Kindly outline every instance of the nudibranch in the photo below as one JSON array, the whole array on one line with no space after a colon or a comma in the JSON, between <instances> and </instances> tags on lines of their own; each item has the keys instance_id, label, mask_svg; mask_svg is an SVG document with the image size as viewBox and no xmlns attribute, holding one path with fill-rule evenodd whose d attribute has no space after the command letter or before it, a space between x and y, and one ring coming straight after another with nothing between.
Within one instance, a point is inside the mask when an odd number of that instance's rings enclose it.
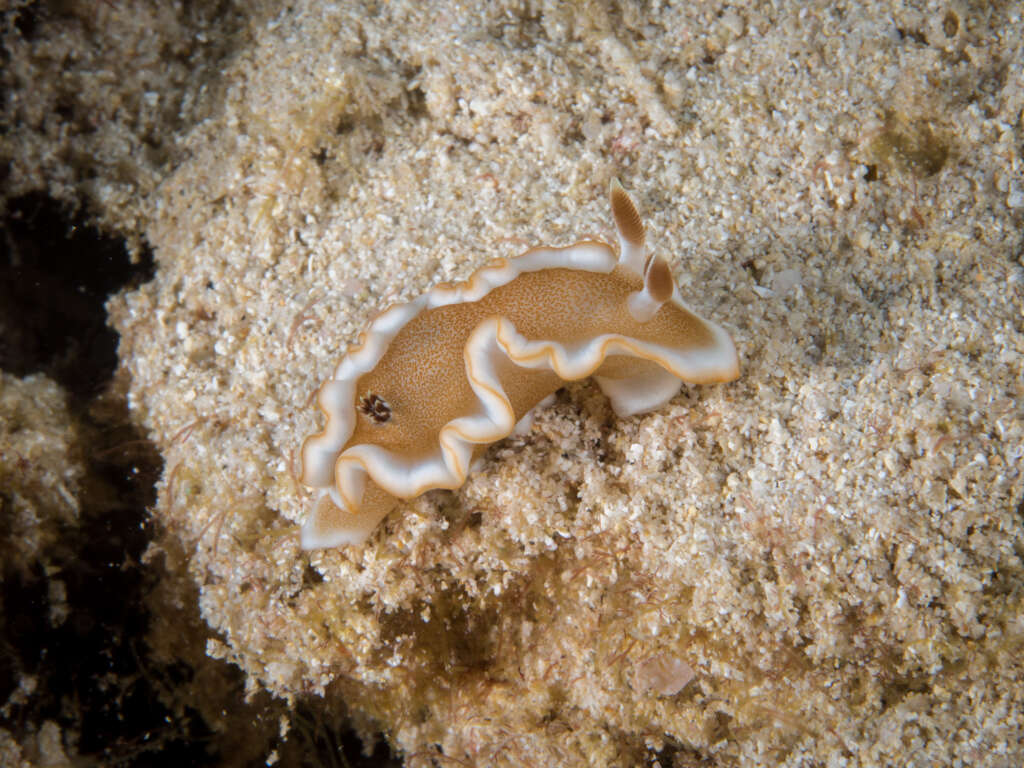
<instances>
[{"instance_id":1,"label":"nudibranch","mask_svg":"<svg viewBox=\"0 0 1024 768\"><path fill-rule=\"evenodd\" d=\"M618 233L618 255L606 242L586 240L564 247L538 247L510 260L500 259L478 270L464 284L441 284L408 303L392 307L374 319L317 394L327 421L324 431L305 440L301 452L301 482L315 490L314 505L301 530L301 544L306 549L361 543L397 504L433 489L457 489L488 445L530 425L534 408L544 404L563 383L593 376L619 417L656 409L668 402L684 383L728 382L739 376L738 357L729 333L684 305L666 260L645 253L645 228L634 202L616 180L610 187L611 208Z\"/></svg>"}]
</instances>

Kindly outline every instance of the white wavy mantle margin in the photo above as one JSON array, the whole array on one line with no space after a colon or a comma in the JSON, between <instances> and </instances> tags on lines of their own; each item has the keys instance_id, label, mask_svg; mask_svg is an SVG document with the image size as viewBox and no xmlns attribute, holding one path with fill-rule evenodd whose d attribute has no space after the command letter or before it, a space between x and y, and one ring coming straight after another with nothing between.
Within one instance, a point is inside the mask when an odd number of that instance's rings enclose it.
<instances>
[{"instance_id":1,"label":"white wavy mantle margin","mask_svg":"<svg viewBox=\"0 0 1024 768\"><path fill-rule=\"evenodd\" d=\"M355 382L379 363L393 338L422 311L446 305L477 301L493 289L506 284L523 273L553 268L570 268L608 274L619 264L609 244L589 240L561 248L537 248L510 260L501 260L477 270L465 284L439 285L408 303L391 307L368 326L358 347L341 360L332 379L324 383L317 398L328 419L324 433L308 438L302 448L302 482L316 490L316 500L302 528L301 541L304 549L363 543L381 519L359 511L367 475L384 491L400 499L411 499L432 488L458 489L466 481L475 447L505 438L517 428L515 414L498 375L502 357L523 368L550 370L567 382L592 376L610 354L624 354L655 362L664 369L624 379L595 378L617 414L627 416L658 408L672 398L685 380L694 383L734 379L739 365L731 338L721 327L701 317L683 302L675 286L670 301L703 321L713 337L715 345L697 350L676 350L615 334L604 334L572 348L553 341L528 341L506 317L491 317L475 327L465 346L466 372L479 404L477 412L456 418L440 429L437 452L427 460L411 461L375 445L360 444L341 452L355 428ZM353 526L325 535L317 524L320 506L328 498L351 517ZM622 266L635 272L635 259L622 258ZM624 258L635 249L622 247Z\"/></svg>"},{"instance_id":2,"label":"white wavy mantle margin","mask_svg":"<svg viewBox=\"0 0 1024 768\"><path fill-rule=\"evenodd\" d=\"M336 367L333 379L323 382L318 395L318 402L329 418L324 433L307 439L302 448L302 482L315 489L334 486L334 464L341 450L354 431L356 415L354 404L356 399L355 386L358 378L374 369L385 354L392 340L408 323L423 311L449 305L479 301L492 290L508 283L524 273L552 268L571 268L606 274L611 272L617 263L610 246L604 243L587 241L562 248L537 248L509 260L498 260L479 269L466 282L454 285L440 284L409 302L391 307L373 320L363 333L357 348L346 354Z\"/></svg>"}]
</instances>

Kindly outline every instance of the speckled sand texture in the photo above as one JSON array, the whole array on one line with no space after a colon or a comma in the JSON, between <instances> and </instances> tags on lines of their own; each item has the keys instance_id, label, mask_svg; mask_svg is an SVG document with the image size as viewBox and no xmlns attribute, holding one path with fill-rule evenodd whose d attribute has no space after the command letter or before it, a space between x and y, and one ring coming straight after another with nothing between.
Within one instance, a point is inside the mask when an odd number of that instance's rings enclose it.
<instances>
[{"instance_id":1,"label":"speckled sand texture","mask_svg":"<svg viewBox=\"0 0 1024 768\"><path fill-rule=\"evenodd\" d=\"M0 583L5 575L26 577L32 568L48 565L54 546L66 531L77 524L80 512L79 491L85 473L77 426L68 411L65 392L53 381L40 374L19 378L0 370L0 554L3 558ZM67 607L63 597L64 584L57 578L51 584L51 598L58 612L66 612Z\"/></svg>"},{"instance_id":2,"label":"speckled sand texture","mask_svg":"<svg viewBox=\"0 0 1024 768\"><path fill-rule=\"evenodd\" d=\"M488 4L485 12L450 3L305 3L253 19L247 36L206 91L207 118L175 137L173 169L139 205L140 227L158 259L157 279L110 304L131 386L130 405L167 460L157 510L162 547L184 547L211 634L207 650L244 668L253 690L323 697L369 731L380 728L410 766L859 765L1015 765L1024 761L1024 670L1022 664L1024 249L1024 25L1019 4L778 3L763 11L724 3L661 4L649 14L632 4ZM612 233L604 190L615 175L632 191L687 300L734 333L744 373L736 384L687 389L665 409L618 420L592 382L568 386L527 435L497 445L461 491L431 493L401 507L363 548L303 553L296 537L309 497L293 480L293 451L321 421L308 399L374 311L529 246Z\"/></svg>"},{"instance_id":3,"label":"speckled sand texture","mask_svg":"<svg viewBox=\"0 0 1024 768\"><path fill-rule=\"evenodd\" d=\"M14 621L8 614L8 580L18 582L37 574L46 574L48 611L45 621L56 628L70 615L66 582L58 564L66 554L61 539L79 524L80 508L79 494L86 475L77 421L69 414L64 389L41 373L20 378L0 370L0 588L0 628L16 632ZM21 768L71 765L62 742L62 727L53 720L46 720L35 733L29 727L12 731L0 727L0 765ZM16 684L0 706L0 715L5 721L38 693L39 680L35 675L19 673L10 682ZM5 644L3 651L17 661L3 660L5 675L18 668L17 652Z\"/></svg>"}]
</instances>

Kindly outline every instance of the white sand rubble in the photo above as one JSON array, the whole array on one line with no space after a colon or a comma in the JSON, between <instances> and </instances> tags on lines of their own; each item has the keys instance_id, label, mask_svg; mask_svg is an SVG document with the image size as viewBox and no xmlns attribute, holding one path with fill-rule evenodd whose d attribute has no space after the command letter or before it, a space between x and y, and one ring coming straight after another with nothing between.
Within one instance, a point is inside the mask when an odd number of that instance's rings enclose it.
<instances>
[{"instance_id":1,"label":"white sand rubble","mask_svg":"<svg viewBox=\"0 0 1024 768\"><path fill-rule=\"evenodd\" d=\"M133 412L165 456L155 547L184 548L211 634L207 652L241 666L251 686L291 698L312 694L352 713L363 730L381 729L408 764L614 766L716 763L732 765L1010 765L1024 762L1024 689L1022 672L1024 385L1024 23L1018 5L945 3L597 4L322 3L304 0L254 18L222 73L211 81L205 118L175 137L175 164L139 206L139 227L156 254L157 278L110 303ZM365 547L303 552L296 536L310 499L294 478L294 451L322 420L309 398L375 311L530 246L613 233L604 192L617 176L638 200L656 251L667 259L687 301L734 334L743 376L730 385L688 388L659 412L617 420L593 382L568 385L527 435L498 444L462 490L430 493L396 510ZM682 687L642 682L652 658L694 674Z\"/></svg>"}]
</instances>

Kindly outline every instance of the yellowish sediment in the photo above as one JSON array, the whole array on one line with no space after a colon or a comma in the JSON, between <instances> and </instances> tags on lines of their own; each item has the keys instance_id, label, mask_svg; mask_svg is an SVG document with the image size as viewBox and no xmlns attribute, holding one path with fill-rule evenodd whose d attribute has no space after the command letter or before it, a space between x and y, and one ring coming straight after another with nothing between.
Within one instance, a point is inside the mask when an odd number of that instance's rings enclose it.
<instances>
[{"instance_id":1,"label":"yellowish sediment","mask_svg":"<svg viewBox=\"0 0 1024 768\"><path fill-rule=\"evenodd\" d=\"M225 67L209 73L205 119L175 135L175 161L139 203L139 228L156 253L157 279L110 303L133 410L165 456L155 547L195 552L187 562L211 636L207 651L241 666L254 690L317 698L383 732L409 764L605 766L714 762L731 765L1006 765L1024 760L1023 612L1024 314L1022 137L1024 22L1014 5L780 4L764 11L713 2L643 11L636 5L411 3L322 4L306 0L254 18ZM591 232L610 238L604 190L616 175L636 194L655 253L666 258L687 302L731 331L744 375L731 385L690 388L655 414L617 420L594 384L569 385L526 435L497 444L459 492L434 492L404 505L362 548L301 552L296 532L309 502L294 478L294 450L320 424L308 398L376 310L538 243L565 244ZM643 674L653 666L695 674L679 693L664 696Z\"/></svg>"},{"instance_id":2,"label":"yellowish sediment","mask_svg":"<svg viewBox=\"0 0 1024 768\"><path fill-rule=\"evenodd\" d=\"M19 377L0 371L0 513L2 520L0 531L1 583L5 576L27 578L32 568L46 567L60 538L79 523L80 506L79 494L85 471L77 424L68 411L65 392L55 382L41 374ZM66 613L67 607L63 597L64 584L57 578L59 596L54 596L54 610Z\"/></svg>"}]
</instances>

